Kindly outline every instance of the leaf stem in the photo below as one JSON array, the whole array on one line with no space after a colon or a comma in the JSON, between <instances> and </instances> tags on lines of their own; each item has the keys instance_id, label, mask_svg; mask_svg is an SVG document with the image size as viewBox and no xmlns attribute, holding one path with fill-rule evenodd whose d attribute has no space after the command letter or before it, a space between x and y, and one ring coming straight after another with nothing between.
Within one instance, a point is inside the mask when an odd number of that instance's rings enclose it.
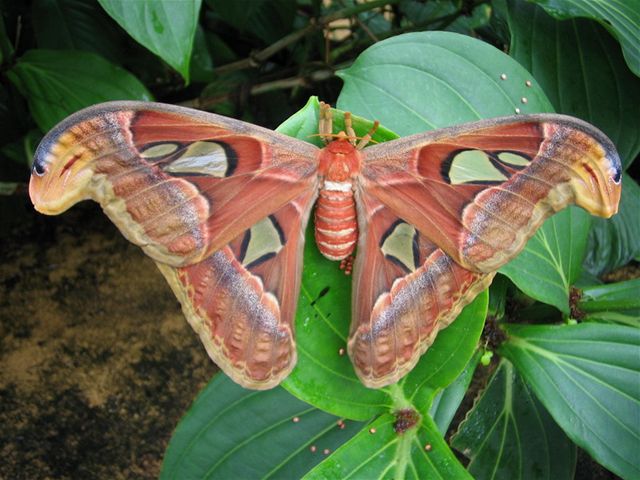
<instances>
[{"instance_id":1,"label":"leaf stem","mask_svg":"<svg viewBox=\"0 0 640 480\"><path fill-rule=\"evenodd\" d=\"M417 428L413 428L400 436L397 447L395 456L397 461L394 477L395 480L404 480L407 466L411 458L411 447L418 430Z\"/></svg>"},{"instance_id":2,"label":"leaf stem","mask_svg":"<svg viewBox=\"0 0 640 480\"><path fill-rule=\"evenodd\" d=\"M392 411L395 411L405 409L413 409L415 408L409 399L407 398L403 389L398 383L394 383L396 384L389 385L386 389L392 401L392 406L391 404Z\"/></svg>"}]
</instances>

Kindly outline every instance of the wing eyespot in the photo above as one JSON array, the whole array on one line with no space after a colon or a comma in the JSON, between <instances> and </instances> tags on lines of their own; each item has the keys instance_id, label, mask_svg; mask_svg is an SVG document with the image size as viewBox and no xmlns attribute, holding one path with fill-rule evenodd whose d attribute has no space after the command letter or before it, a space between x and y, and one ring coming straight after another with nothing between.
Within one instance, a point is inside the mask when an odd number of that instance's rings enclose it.
<instances>
[{"instance_id":1,"label":"wing eyespot","mask_svg":"<svg viewBox=\"0 0 640 480\"><path fill-rule=\"evenodd\" d=\"M243 266L249 270L272 258L283 248L286 242L282 229L273 214L253 226L245 232L241 245L239 259Z\"/></svg>"},{"instance_id":2,"label":"wing eyespot","mask_svg":"<svg viewBox=\"0 0 640 480\"><path fill-rule=\"evenodd\" d=\"M46 163L39 158L36 158L36 159L33 164L32 171L36 176L41 177L46 173Z\"/></svg>"},{"instance_id":3,"label":"wing eyespot","mask_svg":"<svg viewBox=\"0 0 640 480\"><path fill-rule=\"evenodd\" d=\"M509 179L515 171L523 170L530 164L531 158L521 152L507 150L491 151L476 149L459 149L451 152L443 162L441 168L441 177L448 183L452 185L498 185Z\"/></svg>"},{"instance_id":4,"label":"wing eyespot","mask_svg":"<svg viewBox=\"0 0 640 480\"><path fill-rule=\"evenodd\" d=\"M162 168L167 173L178 176L183 175L206 176L210 176L218 178L224 178L232 176L236 170L238 165L238 154L232 146L225 142L204 140L194 142L180 147L171 152L166 164Z\"/></svg>"}]
</instances>

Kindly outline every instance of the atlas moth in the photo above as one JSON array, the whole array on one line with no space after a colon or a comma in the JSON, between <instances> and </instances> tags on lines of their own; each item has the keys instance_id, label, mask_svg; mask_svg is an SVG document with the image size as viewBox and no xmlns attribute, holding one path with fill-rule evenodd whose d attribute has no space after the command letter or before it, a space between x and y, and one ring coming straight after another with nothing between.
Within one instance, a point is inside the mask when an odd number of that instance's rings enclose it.
<instances>
[{"instance_id":1,"label":"atlas moth","mask_svg":"<svg viewBox=\"0 0 640 480\"><path fill-rule=\"evenodd\" d=\"M37 211L57 215L83 199L95 199L128 240L140 246L156 263L181 303L185 315L215 363L235 381L246 388L265 389L277 386L296 364L294 321L300 287L305 229L315 204L315 237L322 254L333 260L345 260L355 253L353 268L352 318L347 349L358 377L366 387L377 388L396 382L411 370L441 330L453 321L464 306L489 285L496 270L514 257L548 216L574 202L596 216L610 217L617 211L621 185L621 164L613 144L601 131L579 119L554 114L520 115L479 121L367 146L371 132L358 139L347 114L344 132L332 133L332 112L327 105L320 106L320 135L326 143L323 148L244 122L209 113L159 103L117 102L96 105L69 116L44 137L36 152L29 191Z\"/></svg>"}]
</instances>

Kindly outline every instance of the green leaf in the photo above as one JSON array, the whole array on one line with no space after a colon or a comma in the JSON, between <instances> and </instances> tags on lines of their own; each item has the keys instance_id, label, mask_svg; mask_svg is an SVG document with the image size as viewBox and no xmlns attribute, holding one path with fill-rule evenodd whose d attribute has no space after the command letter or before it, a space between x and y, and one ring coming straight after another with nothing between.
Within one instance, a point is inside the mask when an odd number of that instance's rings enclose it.
<instances>
[{"instance_id":1,"label":"green leaf","mask_svg":"<svg viewBox=\"0 0 640 480\"><path fill-rule=\"evenodd\" d=\"M338 264L327 260L318 252L311 225L307 232L304 254L304 266L301 291L296 318L296 327L298 362L295 369L283 383L283 387L300 399L334 414L356 420L365 420L390 408L393 403L384 390L375 390L364 387L356 376L348 356L345 352L351 314L351 279L340 270Z\"/></svg>"},{"instance_id":2,"label":"green leaf","mask_svg":"<svg viewBox=\"0 0 640 480\"><path fill-rule=\"evenodd\" d=\"M626 326L589 323L576 325L554 326L524 326L510 325L506 328L509 338L501 347L500 353L512 362L541 402L568 436L602 465L624 478L640 478L640 457L638 453L640 436L640 330Z\"/></svg>"},{"instance_id":3,"label":"green leaf","mask_svg":"<svg viewBox=\"0 0 640 480\"><path fill-rule=\"evenodd\" d=\"M400 404L410 404L421 410L428 408L427 392L445 386L458 376L463 369L476 348L486 313L487 296L483 294L465 308L458 318L448 327L440 332L436 340L413 370L400 383L400 390L395 385L377 390L365 388L356 376L349 358L345 353L351 313L350 277L345 276L334 262L329 262L319 253L310 230L307 237L301 296L299 300L296 323L298 358L298 365L283 384L286 389L299 398L326 411L355 420L365 420L374 415L385 412Z\"/></svg>"},{"instance_id":4,"label":"green leaf","mask_svg":"<svg viewBox=\"0 0 640 480\"><path fill-rule=\"evenodd\" d=\"M403 135L474 120L513 113L516 107L527 113L553 110L545 95L529 74L514 60L488 44L468 37L446 32L426 32L398 36L367 49L348 70L337 73L346 82L337 105L342 109L352 111L371 118L377 118ZM514 265L503 268L518 286L535 298L549 302L568 313L568 287L575 279L578 273L585 248L586 230L590 221L584 212L573 211L548 222L548 226L529 242L526 251ZM566 242L571 237L565 225L556 225L569 217L574 224L573 243ZM536 272L540 260L536 257L542 253L555 255L544 261L545 272ZM530 282L531 274L517 271L522 267L536 277L545 277L542 283ZM532 87L526 87L526 80L532 80ZM522 96L527 98L527 104L520 103ZM505 81L500 78L503 72L507 77ZM563 238L555 238L556 231Z\"/></svg>"},{"instance_id":5,"label":"green leaf","mask_svg":"<svg viewBox=\"0 0 640 480\"><path fill-rule=\"evenodd\" d=\"M208 385L200 394L175 431L166 451L160 479L211 478L298 478L326 457L325 449L332 451L349 439L360 429L361 425L350 421L338 423L339 419L303 403L280 388L262 392L245 390L220 373Z\"/></svg>"},{"instance_id":6,"label":"green leaf","mask_svg":"<svg viewBox=\"0 0 640 480\"><path fill-rule=\"evenodd\" d=\"M35 0L31 7L33 25L38 47L44 49L67 50L84 50L96 53L115 63L119 63L123 54L119 44L121 32L100 6L95 2L88 2L84 0Z\"/></svg>"},{"instance_id":7,"label":"green leaf","mask_svg":"<svg viewBox=\"0 0 640 480\"><path fill-rule=\"evenodd\" d=\"M587 314L582 321L592 321L606 323L615 323L635 328L640 328L640 309L630 309L632 310L618 311L601 311Z\"/></svg>"},{"instance_id":8,"label":"green leaf","mask_svg":"<svg viewBox=\"0 0 640 480\"><path fill-rule=\"evenodd\" d=\"M448 447L432 420L428 417L423 417L418 425L398 435L393 427L396 418L390 414L384 414L361 430L358 434L305 476L304 480L341 478L360 479L382 478L411 479L446 478L465 479L470 477Z\"/></svg>"},{"instance_id":9,"label":"green leaf","mask_svg":"<svg viewBox=\"0 0 640 480\"><path fill-rule=\"evenodd\" d=\"M574 0L532 0L540 5L549 13L555 17L561 19L576 17L584 17L593 19L599 22L609 30L620 42L627 64L636 75L640 75L640 0L627 0L623 2L616 0L609 0L587 1L578 2Z\"/></svg>"},{"instance_id":10,"label":"green leaf","mask_svg":"<svg viewBox=\"0 0 640 480\"><path fill-rule=\"evenodd\" d=\"M582 297L578 304L579 308L585 312L595 312L613 310L619 310L636 309L640 308L640 278L626 281L589 287L582 290Z\"/></svg>"},{"instance_id":11,"label":"green leaf","mask_svg":"<svg viewBox=\"0 0 640 480\"><path fill-rule=\"evenodd\" d=\"M547 15L541 7L519 0L509 0L507 14L511 37L510 55L531 72L547 94L558 112L576 116L597 126L610 137L615 144L626 168L640 152L640 116L637 112L637 106L640 102L640 79L629 71L618 45L605 29L594 21L582 19L559 21Z\"/></svg>"},{"instance_id":12,"label":"green leaf","mask_svg":"<svg viewBox=\"0 0 640 480\"><path fill-rule=\"evenodd\" d=\"M135 77L125 70L110 63L98 55L89 52L48 50L30 50L7 72L7 76L29 103L30 110L37 124L43 131L47 131L64 118L79 109L101 102L112 100L152 100L151 94Z\"/></svg>"},{"instance_id":13,"label":"green leaf","mask_svg":"<svg viewBox=\"0 0 640 480\"><path fill-rule=\"evenodd\" d=\"M580 274L582 262L586 252L587 238L592 216L578 207L570 207L549 218L528 242L526 247L516 258L499 270L507 276L523 291L531 297L554 306L564 313L569 314L569 290Z\"/></svg>"},{"instance_id":14,"label":"green leaf","mask_svg":"<svg viewBox=\"0 0 640 480\"><path fill-rule=\"evenodd\" d=\"M503 359L484 391L459 427L451 442L452 446L469 458L468 470L477 480L500 478L573 479L576 465L576 449L522 380L510 362Z\"/></svg>"},{"instance_id":15,"label":"green leaf","mask_svg":"<svg viewBox=\"0 0 640 480\"><path fill-rule=\"evenodd\" d=\"M200 25L197 25L194 41L192 57L190 67L190 78L195 82L211 82L215 75L213 62L204 30ZM207 98L204 94L204 92L200 92L200 98ZM230 111L228 115L233 115Z\"/></svg>"},{"instance_id":16,"label":"green leaf","mask_svg":"<svg viewBox=\"0 0 640 480\"><path fill-rule=\"evenodd\" d=\"M235 0L231 2L224 0L208 0L207 3L218 16L241 33L250 33L268 44L272 43L291 32L291 30L298 6L294 0Z\"/></svg>"},{"instance_id":17,"label":"green leaf","mask_svg":"<svg viewBox=\"0 0 640 480\"><path fill-rule=\"evenodd\" d=\"M481 356L480 351L476 351L462 372L452 383L442 390L434 397L429 410L429 414L434 421L442 435L444 437L459 407L462 402L472 380Z\"/></svg>"},{"instance_id":18,"label":"green leaf","mask_svg":"<svg viewBox=\"0 0 640 480\"><path fill-rule=\"evenodd\" d=\"M492 16L492 7L488 4L479 4L471 8L473 8L469 14L458 15L452 23L446 26L446 30L472 36L476 36L476 31L488 26Z\"/></svg>"},{"instance_id":19,"label":"green leaf","mask_svg":"<svg viewBox=\"0 0 640 480\"><path fill-rule=\"evenodd\" d=\"M100 4L114 20L120 24L135 40L165 61L180 73L187 83L189 82L189 67L199 13L202 0L182 0L178 2L170 0L138 0L134 1L118 0L98 0Z\"/></svg>"},{"instance_id":20,"label":"green leaf","mask_svg":"<svg viewBox=\"0 0 640 480\"><path fill-rule=\"evenodd\" d=\"M473 38L449 32L420 32L401 35L373 45L360 55L350 68L336 73L345 82L338 101L338 107L365 117L379 120L386 126L403 136L428 130L480 119L513 114L517 107L522 113L549 112L554 110L543 92L529 73L514 60L489 44ZM526 86L527 79L533 82L531 87ZM527 98L527 104L520 102L523 97ZM502 74L508 75L506 80L501 79Z\"/></svg>"},{"instance_id":21,"label":"green leaf","mask_svg":"<svg viewBox=\"0 0 640 480\"><path fill-rule=\"evenodd\" d=\"M407 398L419 406L418 398L425 387L431 390L437 390L447 387L463 372L476 350L486 317L488 304L488 295L485 291L466 307L452 324L444 330L440 331L436 340L413 370L400 382Z\"/></svg>"},{"instance_id":22,"label":"green leaf","mask_svg":"<svg viewBox=\"0 0 640 480\"><path fill-rule=\"evenodd\" d=\"M507 294L512 285L512 284L502 273L495 276L489 289L489 297L488 314L498 319L504 318L507 302Z\"/></svg>"},{"instance_id":23,"label":"green leaf","mask_svg":"<svg viewBox=\"0 0 640 480\"><path fill-rule=\"evenodd\" d=\"M283 384L289 391L306 402L343 417L362 420L387 411L398 403L411 402L421 408L427 398L427 391L443 388L454 380L463 370L476 348L486 314L487 297L482 295L464 309L454 323L439 333L437 339L411 373L404 378L398 387L376 390L365 388L356 376L350 361L345 352L351 314L351 280L338 267L337 263L328 261L319 253L313 238L313 231L309 227L304 253L305 263L296 321L297 345L299 359L297 367ZM317 141L318 99L312 98L304 108L284 123L278 130L298 138ZM365 133L372 124L354 116L354 128ZM374 138L382 142L396 135L381 127ZM342 120L339 115L336 119L336 128L343 128Z\"/></svg>"},{"instance_id":24,"label":"green leaf","mask_svg":"<svg viewBox=\"0 0 640 480\"><path fill-rule=\"evenodd\" d=\"M625 265L635 258L640 254L640 222L638 222L638 212L640 212L640 186L628 175L623 175L621 197L618 214L609 219L595 218L589 236L589 246L583 266L592 274L597 276Z\"/></svg>"},{"instance_id":25,"label":"green leaf","mask_svg":"<svg viewBox=\"0 0 640 480\"><path fill-rule=\"evenodd\" d=\"M319 147L323 146L322 140L318 137L319 111L320 105L317 97L313 96L308 100L306 105L300 110L290 117L277 128L278 132L312 143Z\"/></svg>"}]
</instances>

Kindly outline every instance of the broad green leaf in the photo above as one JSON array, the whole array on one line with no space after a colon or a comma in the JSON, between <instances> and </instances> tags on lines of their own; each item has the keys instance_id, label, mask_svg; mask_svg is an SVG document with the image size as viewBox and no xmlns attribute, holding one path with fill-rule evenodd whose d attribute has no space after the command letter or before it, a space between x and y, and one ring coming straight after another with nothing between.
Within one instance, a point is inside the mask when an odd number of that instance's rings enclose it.
<instances>
[{"instance_id":1,"label":"broad green leaf","mask_svg":"<svg viewBox=\"0 0 640 480\"><path fill-rule=\"evenodd\" d=\"M375 390L364 387L356 376L346 350L351 312L351 278L343 273L336 262L331 262L323 257L316 246L311 225L307 233L304 254L304 269L296 319L296 329L298 360L296 368L282 384L287 390L304 401L334 414L356 420L365 420L390 408L393 402L383 390Z\"/></svg>"},{"instance_id":2,"label":"broad green leaf","mask_svg":"<svg viewBox=\"0 0 640 480\"><path fill-rule=\"evenodd\" d=\"M30 50L23 56L18 61L7 73L9 79L27 99L30 110L37 124L43 131L47 131L64 118L79 109L101 102L112 100L151 100L152 96L145 87L135 77L125 70L110 63L98 55L89 52L48 50Z\"/></svg>"},{"instance_id":3,"label":"broad green leaf","mask_svg":"<svg viewBox=\"0 0 640 480\"><path fill-rule=\"evenodd\" d=\"M628 175L623 175L622 184L622 190L618 213L610 219L595 218L589 236L589 246L583 266L591 273L597 276L625 265L640 254L640 223L637 218L640 211L640 186Z\"/></svg>"},{"instance_id":4,"label":"broad green leaf","mask_svg":"<svg viewBox=\"0 0 640 480\"><path fill-rule=\"evenodd\" d=\"M473 38L449 32L423 32L400 35L374 45L361 54L350 68L336 73L345 82L338 101L338 108L379 121L402 136L480 119L513 114L518 108L522 113L551 112L553 108L543 92L529 73L514 60L489 44ZM533 83L531 87L526 86L527 79ZM506 74L506 80L501 79L502 74ZM522 103L523 96L528 102Z\"/></svg>"},{"instance_id":5,"label":"broad green leaf","mask_svg":"<svg viewBox=\"0 0 640 480\"><path fill-rule=\"evenodd\" d=\"M564 313L569 314L569 289L580 275L581 267L586 251L587 239L591 218L587 212L577 207L570 207L549 218L528 242L526 247L516 258L499 270L507 276L523 291L531 297L554 306Z\"/></svg>"},{"instance_id":6,"label":"broad green leaf","mask_svg":"<svg viewBox=\"0 0 640 480\"><path fill-rule=\"evenodd\" d=\"M468 389L481 356L479 351L476 351L472 358L470 359L462 372L452 383L438 393L433 399L429 410L429 414L443 436L444 437Z\"/></svg>"},{"instance_id":7,"label":"broad green leaf","mask_svg":"<svg viewBox=\"0 0 640 480\"><path fill-rule=\"evenodd\" d=\"M508 479L531 478L557 480L574 478L576 462L576 448L558 426L522 380L511 363L503 359L491 379L488 385L460 425L451 442L452 446L470 459L468 470L476 480L500 478Z\"/></svg>"},{"instance_id":8,"label":"broad green leaf","mask_svg":"<svg viewBox=\"0 0 640 480\"><path fill-rule=\"evenodd\" d=\"M540 5L549 13L557 18L562 19L577 17L584 17L593 19L604 25L620 42L626 60L630 68L636 75L640 75L640 0L596 0L586 1L564 0L532 0Z\"/></svg>"},{"instance_id":9,"label":"broad green leaf","mask_svg":"<svg viewBox=\"0 0 640 480\"><path fill-rule=\"evenodd\" d=\"M403 135L478 119L514 113L516 107L524 113L552 111L552 107L534 80L530 88L524 83L533 78L517 62L484 42L459 35L443 32L426 32L398 36L388 41L378 43L363 53L349 69L338 73L346 83L338 102L339 108L357 112L371 118L377 118ZM535 298L551 303L568 313L568 290L579 271L580 263L575 261L576 256L582 260L588 222L587 215L581 212L563 216L549 221L547 227L531 240L515 265L503 268L518 286ZM544 260L545 272L536 272L537 268L526 270L536 276L544 277L542 284L531 282L529 273L519 272L525 257L539 264L537 255L556 255ZM567 229L562 226L562 239L553 239L557 226L565 218L573 218L575 243L566 245ZM545 236L564 247L563 251L556 251L556 245L548 245ZM520 103L522 97L527 97L527 104ZM506 73L506 80L501 79L501 73Z\"/></svg>"},{"instance_id":10,"label":"broad green leaf","mask_svg":"<svg viewBox=\"0 0 640 480\"><path fill-rule=\"evenodd\" d=\"M354 479L409 479L448 478L462 479L471 478L450 450L430 417L423 417L418 425L400 434L394 430L395 416L386 413L362 429L359 433L327 459L305 475L304 480L345 478Z\"/></svg>"},{"instance_id":11,"label":"broad green leaf","mask_svg":"<svg viewBox=\"0 0 640 480\"><path fill-rule=\"evenodd\" d=\"M393 386L377 390L365 388L356 376L349 358L345 353L351 312L350 278L338 270L337 264L327 261L318 251L313 240L312 232L308 232L305 250L305 267L296 323L298 358L298 365L282 385L291 393L309 403L332 413L355 420L364 420L388 410L399 404L410 404L420 408L428 408L428 391L448 384L462 371L475 350L485 317L487 299L485 294L481 295L463 311L453 324L440 332L436 340L411 373L401 380L399 390Z\"/></svg>"},{"instance_id":12,"label":"broad green leaf","mask_svg":"<svg viewBox=\"0 0 640 480\"><path fill-rule=\"evenodd\" d=\"M492 7L488 4L476 4L472 9L469 15L458 15L456 19L451 24L446 26L446 30L472 36L476 35L475 31L488 26L492 16Z\"/></svg>"},{"instance_id":13,"label":"broad green leaf","mask_svg":"<svg viewBox=\"0 0 640 480\"><path fill-rule=\"evenodd\" d=\"M414 370L401 381L402 388L374 390L365 388L356 376L350 361L345 353L351 315L351 278L344 275L335 262L328 261L319 252L309 228L305 250L305 264L296 322L298 365L283 385L292 393L306 402L343 417L361 420L369 419L373 415L388 411L393 405L404 402L415 402L422 406L428 396L424 389L439 389L451 383L462 371L475 350L486 313L486 296L482 295L466 308L452 325L442 331ZM282 125L278 131L303 139L317 141L318 106L317 99L312 98L306 106ZM372 124L354 116L354 128L359 132L367 132ZM396 137L393 133L381 127L374 138L381 142ZM336 129L343 128L341 116L337 115L335 125Z\"/></svg>"},{"instance_id":14,"label":"broad green leaf","mask_svg":"<svg viewBox=\"0 0 640 480\"><path fill-rule=\"evenodd\" d=\"M320 105L317 97L311 96L303 108L290 117L277 128L278 132L312 143L319 147L323 145L322 140L318 137L319 121L319 111Z\"/></svg>"},{"instance_id":15,"label":"broad green leaf","mask_svg":"<svg viewBox=\"0 0 640 480\"><path fill-rule=\"evenodd\" d=\"M189 67L199 13L202 0L183 0L179 1L165 0L138 0L134 1L118 0L98 0L100 4L114 20L120 24L136 41L160 57L180 73L187 83L189 82Z\"/></svg>"},{"instance_id":16,"label":"broad green leaf","mask_svg":"<svg viewBox=\"0 0 640 480\"><path fill-rule=\"evenodd\" d=\"M415 25L425 25L437 22L440 19L455 15L457 9L455 3L448 1L443 1L439 0L427 2L423 2L419 0L406 0L398 3L398 10Z\"/></svg>"},{"instance_id":17,"label":"broad green leaf","mask_svg":"<svg viewBox=\"0 0 640 480\"><path fill-rule=\"evenodd\" d=\"M501 274L497 274L494 278L489 290L489 297L488 314L498 319L504 318L507 301L507 294L512 285L508 278Z\"/></svg>"},{"instance_id":18,"label":"broad green leaf","mask_svg":"<svg viewBox=\"0 0 640 480\"><path fill-rule=\"evenodd\" d=\"M197 25L193 48L192 57L190 65L190 77L193 82L211 82L214 77L214 66L204 30L200 25ZM207 98L203 92L199 94L201 98ZM230 111L227 115L233 115ZM228 89L225 93L229 93Z\"/></svg>"},{"instance_id":19,"label":"broad green leaf","mask_svg":"<svg viewBox=\"0 0 640 480\"><path fill-rule=\"evenodd\" d=\"M115 63L120 63L124 53L120 47L122 33L111 19L97 3L84 0L35 0L31 7L33 25L38 47L44 49L67 50L84 50L96 53Z\"/></svg>"},{"instance_id":20,"label":"broad green leaf","mask_svg":"<svg viewBox=\"0 0 640 480\"><path fill-rule=\"evenodd\" d=\"M540 401L546 408L558 424L573 441L592 455L595 460L618 475L628 479L640 477L640 457L638 453L640 438L640 330L626 326L589 323L576 325L554 326L527 326L509 325L506 329L509 339L501 345L500 353L512 362Z\"/></svg>"},{"instance_id":21,"label":"broad green leaf","mask_svg":"<svg viewBox=\"0 0 640 480\"><path fill-rule=\"evenodd\" d=\"M438 390L448 386L463 372L476 350L486 317L488 302L488 295L486 291L477 296L475 300L465 307L459 316L450 326L439 332L437 339L424 355L416 366L400 383L407 398L413 403L422 406L417 398L424 387L434 390Z\"/></svg>"},{"instance_id":22,"label":"broad green leaf","mask_svg":"<svg viewBox=\"0 0 640 480\"><path fill-rule=\"evenodd\" d=\"M583 319L584 322L590 321L618 324L640 329L640 309L629 309L631 310L617 311L600 311L592 313L588 313Z\"/></svg>"},{"instance_id":23,"label":"broad green leaf","mask_svg":"<svg viewBox=\"0 0 640 480\"><path fill-rule=\"evenodd\" d=\"M582 297L577 306L584 312L594 312L616 310L640 309L640 278L630 280L614 283L594 286L582 289Z\"/></svg>"},{"instance_id":24,"label":"broad green leaf","mask_svg":"<svg viewBox=\"0 0 640 480\"><path fill-rule=\"evenodd\" d=\"M208 4L216 15L242 33L250 33L268 44L272 43L291 32L291 30L298 6L295 0L236 0L232 2L224 0L206 0Z\"/></svg>"},{"instance_id":25,"label":"broad green leaf","mask_svg":"<svg viewBox=\"0 0 640 480\"><path fill-rule=\"evenodd\" d=\"M325 449L333 451L355 434L361 428L360 424L348 421L338 423L340 419L307 405L289 394L281 388L260 392L243 389L219 373L200 394L175 431L164 457L161 479L250 478L298 478L326 457Z\"/></svg>"},{"instance_id":26,"label":"broad green leaf","mask_svg":"<svg viewBox=\"0 0 640 480\"><path fill-rule=\"evenodd\" d=\"M625 168L640 153L640 117L637 106L640 102L640 79L629 71L617 43L602 26L591 20L579 19L559 21L549 16L542 8L522 0L509 0L507 14L511 37L510 54L536 78L558 112L575 116L590 122L604 131L615 143Z\"/></svg>"}]
</instances>

